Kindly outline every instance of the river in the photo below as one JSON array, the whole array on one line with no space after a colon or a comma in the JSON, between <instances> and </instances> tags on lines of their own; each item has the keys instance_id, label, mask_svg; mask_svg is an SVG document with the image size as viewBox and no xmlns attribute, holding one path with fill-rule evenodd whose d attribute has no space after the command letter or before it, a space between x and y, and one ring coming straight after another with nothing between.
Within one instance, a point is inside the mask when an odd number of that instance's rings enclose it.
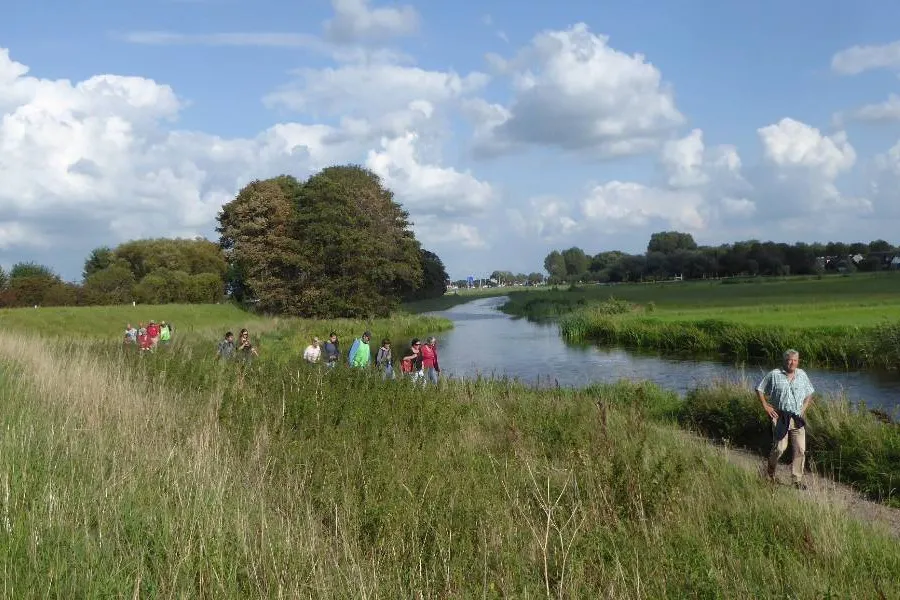
<instances>
[{"instance_id":1,"label":"river","mask_svg":"<svg viewBox=\"0 0 900 600\"><path fill-rule=\"evenodd\" d=\"M676 359L636 353L619 348L566 344L560 336L556 324L537 324L524 319L515 319L497 310L506 301L506 297L491 297L472 301L435 314L453 320L455 329L438 334L438 350L443 373L454 377L490 376L515 378L525 383L541 385L583 386L595 382L614 382L621 379L648 380L683 394L688 390L713 380L741 381L751 389L772 366L736 365L724 362ZM900 406L900 375L892 373L854 372L806 369L816 389L824 394L843 392L853 401L863 400L870 407L879 407L893 414Z\"/></svg>"}]
</instances>

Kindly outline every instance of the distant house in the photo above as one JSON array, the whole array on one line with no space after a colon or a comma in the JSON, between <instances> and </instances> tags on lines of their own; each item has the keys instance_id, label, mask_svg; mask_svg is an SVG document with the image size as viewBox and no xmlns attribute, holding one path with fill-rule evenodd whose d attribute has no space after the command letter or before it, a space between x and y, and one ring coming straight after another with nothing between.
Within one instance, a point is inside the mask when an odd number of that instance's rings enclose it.
<instances>
[{"instance_id":1,"label":"distant house","mask_svg":"<svg viewBox=\"0 0 900 600\"><path fill-rule=\"evenodd\" d=\"M897 255L892 258L890 262L890 268L893 269L900 269L900 255Z\"/></svg>"}]
</instances>

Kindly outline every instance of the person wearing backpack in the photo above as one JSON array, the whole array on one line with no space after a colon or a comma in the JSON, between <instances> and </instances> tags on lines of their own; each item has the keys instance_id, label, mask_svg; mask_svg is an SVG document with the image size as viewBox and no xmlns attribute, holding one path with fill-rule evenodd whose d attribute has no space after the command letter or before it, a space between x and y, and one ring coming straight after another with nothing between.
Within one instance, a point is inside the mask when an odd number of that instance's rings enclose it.
<instances>
[{"instance_id":1,"label":"person wearing backpack","mask_svg":"<svg viewBox=\"0 0 900 600\"><path fill-rule=\"evenodd\" d=\"M390 339L383 339L376 358L376 364L383 372L383 380L393 380L394 376L392 363L391 344Z\"/></svg>"},{"instance_id":2,"label":"person wearing backpack","mask_svg":"<svg viewBox=\"0 0 900 600\"><path fill-rule=\"evenodd\" d=\"M424 379L421 352L420 353L421 344L416 337L411 342L410 347L406 354L402 359L401 364L401 371L409 375L414 383Z\"/></svg>"},{"instance_id":3,"label":"person wearing backpack","mask_svg":"<svg viewBox=\"0 0 900 600\"><path fill-rule=\"evenodd\" d=\"M355 367L363 367L368 366L371 361L371 352L369 344L372 335L369 331L365 331L361 337L356 339L351 347L348 357L350 366Z\"/></svg>"}]
</instances>

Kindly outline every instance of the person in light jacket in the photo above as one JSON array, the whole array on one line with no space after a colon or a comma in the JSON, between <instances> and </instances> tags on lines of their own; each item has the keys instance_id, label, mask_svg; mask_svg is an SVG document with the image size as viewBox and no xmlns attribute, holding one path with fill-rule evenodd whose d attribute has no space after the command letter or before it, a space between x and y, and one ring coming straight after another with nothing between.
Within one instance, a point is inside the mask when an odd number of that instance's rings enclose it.
<instances>
[{"instance_id":1,"label":"person in light jacket","mask_svg":"<svg viewBox=\"0 0 900 600\"><path fill-rule=\"evenodd\" d=\"M307 363L314 364L319 362L321 354L320 342L318 337L313 337L312 342L304 351L303 358Z\"/></svg>"}]
</instances>

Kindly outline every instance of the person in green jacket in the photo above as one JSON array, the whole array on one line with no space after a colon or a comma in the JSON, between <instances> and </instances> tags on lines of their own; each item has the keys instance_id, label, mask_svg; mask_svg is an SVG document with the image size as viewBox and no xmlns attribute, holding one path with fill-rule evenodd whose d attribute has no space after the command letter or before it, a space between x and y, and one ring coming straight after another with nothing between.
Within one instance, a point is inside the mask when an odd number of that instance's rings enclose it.
<instances>
[{"instance_id":1,"label":"person in green jacket","mask_svg":"<svg viewBox=\"0 0 900 600\"><path fill-rule=\"evenodd\" d=\"M165 345L171 341L171 330L168 324L164 321L162 321L160 329L160 342Z\"/></svg>"},{"instance_id":2,"label":"person in green jacket","mask_svg":"<svg viewBox=\"0 0 900 600\"><path fill-rule=\"evenodd\" d=\"M351 366L359 368L367 367L371 361L371 352L369 344L371 337L371 333L367 330L360 339L355 352L351 360Z\"/></svg>"}]
</instances>

